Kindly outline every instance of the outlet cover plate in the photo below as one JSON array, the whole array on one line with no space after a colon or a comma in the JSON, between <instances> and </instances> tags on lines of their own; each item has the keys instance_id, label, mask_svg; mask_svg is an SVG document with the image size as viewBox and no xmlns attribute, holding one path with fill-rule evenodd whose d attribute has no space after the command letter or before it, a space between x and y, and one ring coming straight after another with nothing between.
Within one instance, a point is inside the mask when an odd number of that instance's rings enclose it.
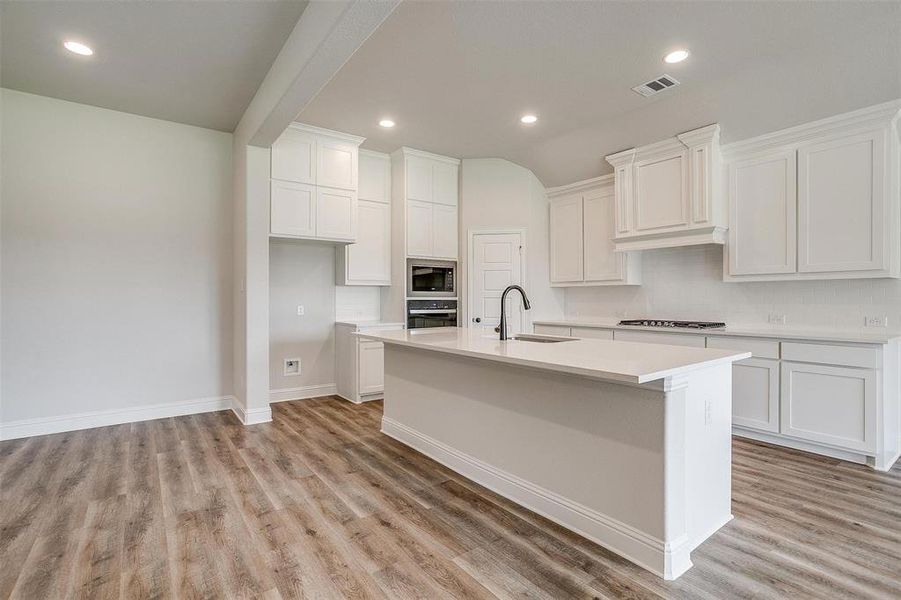
<instances>
[{"instance_id":1,"label":"outlet cover plate","mask_svg":"<svg viewBox=\"0 0 901 600\"><path fill-rule=\"evenodd\" d=\"M301 358L285 358L284 361L284 376L296 376L301 374Z\"/></svg>"}]
</instances>

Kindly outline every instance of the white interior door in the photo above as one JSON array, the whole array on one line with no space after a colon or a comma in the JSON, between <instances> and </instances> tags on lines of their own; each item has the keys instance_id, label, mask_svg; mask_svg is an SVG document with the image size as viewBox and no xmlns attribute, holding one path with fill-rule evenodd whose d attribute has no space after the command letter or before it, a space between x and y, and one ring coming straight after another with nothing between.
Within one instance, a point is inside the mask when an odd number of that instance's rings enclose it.
<instances>
[{"instance_id":1,"label":"white interior door","mask_svg":"<svg viewBox=\"0 0 901 600\"><path fill-rule=\"evenodd\" d=\"M469 274L470 306L470 326L494 329L499 323L500 317L500 298L505 288L513 284L522 285L522 260L523 246L522 233L477 233L473 235L473 250L472 268ZM524 328L521 296L516 291L507 296L508 334L523 332Z\"/></svg>"}]
</instances>

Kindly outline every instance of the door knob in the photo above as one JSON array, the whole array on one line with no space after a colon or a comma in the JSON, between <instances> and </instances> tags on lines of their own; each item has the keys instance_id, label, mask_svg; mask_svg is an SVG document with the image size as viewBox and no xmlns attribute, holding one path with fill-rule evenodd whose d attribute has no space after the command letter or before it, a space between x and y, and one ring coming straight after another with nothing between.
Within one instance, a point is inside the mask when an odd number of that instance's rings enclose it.
<instances>
[{"instance_id":1,"label":"door knob","mask_svg":"<svg viewBox=\"0 0 901 600\"><path fill-rule=\"evenodd\" d=\"M475 317L472 319L474 323L479 323L481 322L481 318L479 317Z\"/></svg>"}]
</instances>

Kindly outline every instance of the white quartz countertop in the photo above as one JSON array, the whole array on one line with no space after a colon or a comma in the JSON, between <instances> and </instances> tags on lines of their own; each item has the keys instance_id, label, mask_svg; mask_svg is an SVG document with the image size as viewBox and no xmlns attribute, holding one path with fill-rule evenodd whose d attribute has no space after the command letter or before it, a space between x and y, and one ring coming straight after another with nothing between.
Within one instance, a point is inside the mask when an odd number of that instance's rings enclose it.
<instances>
[{"instance_id":1,"label":"white quartz countertop","mask_svg":"<svg viewBox=\"0 0 901 600\"><path fill-rule=\"evenodd\" d=\"M618 325L619 318L608 319L585 319L539 320L532 321L534 325L548 325L570 327L581 327L623 330L638 330L711 336L759 337L763 338L856 343L884 344L901 337L901 331L875 328L863 330L848 330L808 328L799 328L783 326L764 326L756 327L748 326L728 327L717 329L691 329L656 327L624 326Z\"/></svg>"},{"instance_id":2,"label":"white quartz countertop","mask_svg":"<svg viewBox=\"0 0 901 600\"><path fill-rule=\"evenodd\" d=\"M381 341L385 343L527 367L567 373L607 380L641 384L703 368L749 358L751 353L737 351L590 339L572 339L557 343L542 343L514 340L501 341L491 330L463 328L435 328L391 331L378 330L358 332L359 337Z\"/></svg>"}]
</instances>

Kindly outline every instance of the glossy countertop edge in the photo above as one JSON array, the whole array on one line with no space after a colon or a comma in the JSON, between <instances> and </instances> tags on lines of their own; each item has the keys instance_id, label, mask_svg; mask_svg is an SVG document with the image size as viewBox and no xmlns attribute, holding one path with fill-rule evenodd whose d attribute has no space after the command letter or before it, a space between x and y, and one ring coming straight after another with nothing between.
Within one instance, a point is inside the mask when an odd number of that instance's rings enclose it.
<instances>
[{"instance_id":1,"label":"glossy countertop edge","mask_svg":"<svg viewBox=\"0 0 901 600\"><path fill-rule=\"evenodd\" d=\"M336 320L334 324L339 325L353 326L362 328L375 327L398 327L403 328L406 324L403 322L372 320L367 320L363 319L359 320L351 320L344 319L340 320Z\"/></svg>"},{"instance_id":2,"label":"glossy countertop edge","mask_svg":"<svg viewBox=\"0 0 901 600\"><path fill-rule=\"evenodd\" d=\"M784 339L872 344L885 344L901 338L901 332L889 330L881 331L867 331L790 328L775 328L729 327L718 329L690 329L659 327L627 326L617 324L622 319L599 320L557 319L541 319L533 321L533 325L542 325L644 331L684 334L766 338L771 339Z\"/></svg>"},{"instance_id":3,"label":"glossy countertop edge","mask_svg":"<svg viewBox=\"0 0 901 600\"><path fill-rule=\"evenodd\" d=\"M728 364L751 357L751 352L690 348L690 350L711 350L719 355L712 358L662 369L634 374L608 370L601 367L591 368L557 362L546 362L539 359L504 355L481 348L466 348L454 347L439 343L429 343L428 336L418 333L423 336L418 340L416 334L409 336L409 330L404 330L404 337L399 338L394 336L398 332L357 332L353 334L359 337L412 348L425 349L441 353L487 360L512 365L564 373L607 381L636 384L643 384L722 364ZM575 338L575 342L590 343L613 343L603 340L587 340ZM623 342L649 347L658 346L637 342ZM462 327L455 329L466 331Z\"/></svg>"}]
</instances>

